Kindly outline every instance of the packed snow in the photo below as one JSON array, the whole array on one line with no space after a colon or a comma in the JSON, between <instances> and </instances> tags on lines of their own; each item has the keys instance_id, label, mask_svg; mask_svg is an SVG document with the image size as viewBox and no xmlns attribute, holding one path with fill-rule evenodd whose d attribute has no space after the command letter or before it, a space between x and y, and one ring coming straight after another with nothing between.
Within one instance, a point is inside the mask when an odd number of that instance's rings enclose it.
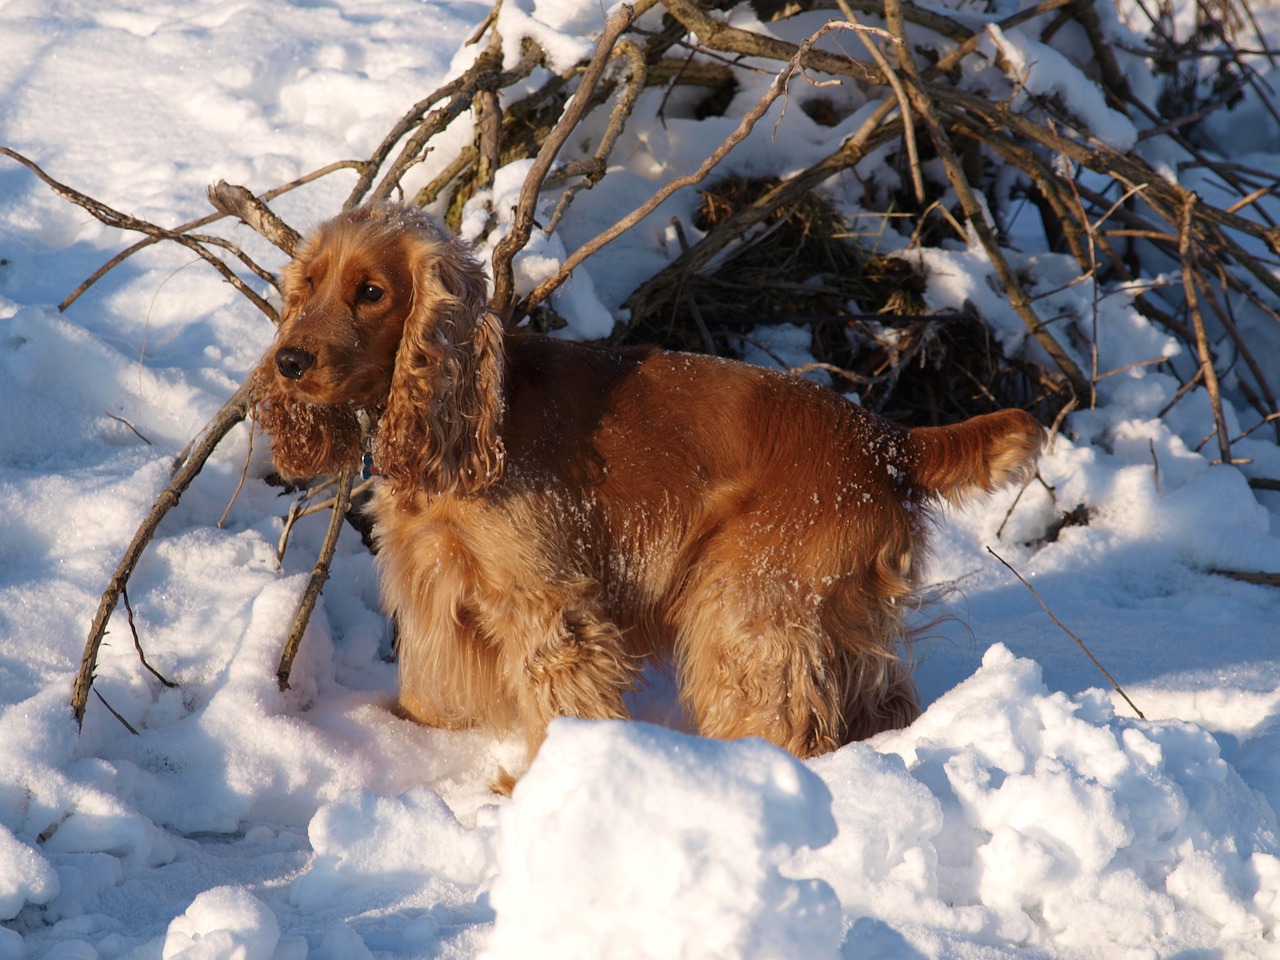
<instances>
[{"instance_id":1,"label":"packed snow","mask_svg":"<svg viewBox=\"0 0 1280 960\"><path fill-rule=\"evenodd\" d=\"M61 314L57 302L132 238L103 226L14 163L0 157L0 932L0 960L357 960L422 957L548 960L624 958L1280 957L1280 590L1221 577L1211 570L1280 571L1279 494L1252 491L1248 476L1280 478L1280 449L1257 432L1233 445L1244 467L1211 465L1209 400L1196 390L1160 416L1179 384L1144 362L1182 352L1118 295L1096 301L1066 260L1037 250L1027 222L1019 267L1050 310L1100 311L1102 372L1097 409L1073 412L1041 463L1044 481L942 518L930 572L941 620L917 647L924 714L912 726L804 763L761 741L707 742L683 729L663 678L634 699L636 722L558 721L510 800L489 790L498 768L521 769L521 743L419 728L393 716L394 668L370 555L347 529L285 693L276 688L275 664L325 529L324 515L301 520L281 564L275 555L289 501L260 481L268 455L237 427L161 527L128 586L139 640L169 688L141 667L123 607L113 617L82 731L69 710L70 689L101 592L179 452L241 381L273 337L270 323L186 249L159 244L129 259ZM364 158L405 110L476 56L466 44L490 5L446 0L114 0L8 0L0 6L0 140L66 183L119 209L172 227L208 212L203 190L219 178L265 190L341 158ZM639 123L614 154L619 168L516 265L524 289L718 143L769 81L747 81L726 118ZM687 217L695 198L679 193L645 224L581 269L556 303L577 337L607 332L626 294L678 251L669 217ZM860 95L847 91L849 118L827 129L780 103L728 165L741 173L794 172L860 124ZM995 290L979 246L926 249L930 310L974 304L1012 350L1026 349L1024 327ZM1129 147L1134 127L1072 80L1071 57L1018 28L984 39L1026 65L1028 90L1060 91L1094 135ZM501 24L513 59L521 31L537 36L558 63L582 57L606 13L595 0L505 0ZM342 173L275 202L292 224L308 227L337 211L352 183ZM1274 168L1280 137L1224 115L1218 152ZM1085 641L1146 716L1140 720L988 547L1018 569L1062 622ZM812 16L780 24L740 23L798 40L823 21ZM524 172L511 168L485 199L508 211ZM230 235L275 269L282 258L241 227ZM1280 335L1260 329L1261 365L1280 371ZM1043 543L1048 525L1080 505L1089 518ZM855 214L858 186L836 180L830 195ZM774 331L772 342L804 355L797 328ZM1269 3L1253 4L1274 43L1280 23ZM1129 36L1113 7L1098 7L1114 38ZM661 90L643 95L636 115L656 116ZM1250 411L1228 409L1233 435L1251 426ZM1135 85L1153 88L1138 58L1127 58ZM1210 195L1213 182L1189 172L1189 185ZM235 496L246 456L251 478Z\"/></svg>"}]
</instances>

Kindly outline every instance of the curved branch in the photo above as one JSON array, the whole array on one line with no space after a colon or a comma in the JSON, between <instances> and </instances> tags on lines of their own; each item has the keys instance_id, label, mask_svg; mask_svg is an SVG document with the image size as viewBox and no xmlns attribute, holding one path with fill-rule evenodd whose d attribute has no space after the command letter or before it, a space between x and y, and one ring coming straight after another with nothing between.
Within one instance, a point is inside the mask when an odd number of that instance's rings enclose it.
<instances>
[{"instance_id":1,"label":"curved branch","mask_svg":"<svg viewBox=\"0 0 1280 960\"><path fill-rule=\"evenodd\" d=\"M1197 253L1193 248L1194 216L1198 198L1195 193L1190 193L1180 213L1179 222L1179 251L1181 262L1181 279L1188 310L1192 320L1198 357L1204 384L1210 401L1222 464L1232 463L1229 435L1226 426L1219 382L1197 292Z\"/></svg>"},{"instance_id":2,"label":"curved branch","mask_svg":"<svg viewBox=\"0 0 1280 960\"><path fill-rule=\"evenodd\" d=\"M56 180L43 171L34 161L6 147L0 146L0 153L24 165L59 195L81 207L107 226L146 234L156 239L172 240L190 249L216 269L241 293L269 318L275 319L277 313L270 304L247 285L220 259L195 240L175 230L170 230L120 212Z\"/></svg>"},{"instance_id":3,"label":"curved branch","mask_svg":"<svg viewBox=\"0 0 1280 960\"><path fill-rule=\"evenodd\" d=\"M615 54L627 57L630 69L622 95L618 98L599 146L592 156L570 162L547 178L548 184L578 177L582 178L581 182L566 188L546 229L547 233L552 233L567 211L577 192L584 184L587 189L592 189L607 173L608 159L632 112L646 82L647 70L643 55L637 45L624 38L617 45Z\"/></svg>"},{"instance_id":4,"label":"curved branch","mask_svg":"<svg viewBox=\"0 0 1280 960\"><path fill-rule=\"evenodd\" d=\"M239 219L291 257L302 237L298 232L282 220L244 186L228 184L224 179L208 187L207 195L211 204L222 213Z\"/></svg>"},{"instance_id":5,"label":"curved branch","mask_svg":"<svg viewBox=\"0 0 1280 960\"><path fill-rule=\"evenodd\" d=\"M662 0L668 11L688 30L696 35L701 45L712 50L771 59L788 63L799 58L799 67L818 70L836 76L845 76L869 83L885 83L885 78L880 68L874 63L815 49L810 41L798 46L769 36L731 26L710 16L689 0Z\"/></svg>"},{"instance_id":6,"label":"curved branch","mask_svg":"<svg viewBox=\"0 0 1280 960\"><path fill-rule=\"evenodd\" d=\"M99 280L122 262L141 250L166 238L158 236L149 236L119 252L101 266L59 304L58 309L63 312ZM263 193L261 199L267 201L338 170L360 167L358 161L335 161L334 162ZM191 221L173 229L177 233L184 233L220 220L226 215L220 212ZM274 285L274 278L268 278Z\"/></svg>"},{"instance_id":7,"label":"curved branch","mask_svg":"<svg viewBox=\"0 0 1280 960\"><path fill-rule=\"evenodd\" d=\"M541 51L531 46L513 70L501 72L501 54L496 35L495 42L482 54L468 72L445 88L453 91L450 101L426 117L405 144L371 195L373 199L387 199L400 185L401 178L413 166L421 161L427 143L470 107L479 92L499 90L529 75L542 59ZM354 206L362 200L368 189L363 178L349 196L343 208ZM376 172L375 160L371 159L365 172L370 181ZM402 136L394 132L387 138Z\"/></svg>"},{"instance_id":8,"label":"curved branch","mask_svg":"<svg viewBox=\"0 0 1280 960\"><path fill-rule=\"evenodd\" d=\"M95 676L97 656L109 621L133 571L164 516L176 505L219 443L248 413L252 378L247 378L224 405L187 456L181 459L169 483L158 497L125 551L103 595L91 626L72 694L72 708L78 727L82 725L88 697Z\"/></svg>"}]
</instances>

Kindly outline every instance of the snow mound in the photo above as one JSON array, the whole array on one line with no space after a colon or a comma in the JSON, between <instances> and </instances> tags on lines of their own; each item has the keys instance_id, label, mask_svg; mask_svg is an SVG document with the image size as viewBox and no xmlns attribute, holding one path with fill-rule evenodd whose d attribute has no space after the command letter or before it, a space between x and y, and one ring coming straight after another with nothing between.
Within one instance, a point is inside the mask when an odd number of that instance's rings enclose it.
<instances>
[{"instance_id":1,"label":"snow mound","mask_svg":"<svg viewBox=\"0 0 1280 960\"><path fill-rule=\"evenodd\" d=\"M1263 955L1280 915L1280 850L1273 811L1223 759L1218 742L1202 728L1179 721L1152 722L1115 716L1110 701L1097 689L1072 698L1046 689L1037 664L996 645L987 652L981 670L935 702L912 727L876 738L873 746L855 744L811 764L839 799L833 811L840 831L834 844L803 857L801 867L832 883L847 915L890 919L899 930L915 930L935 945L940 933L997 943L1106 949L1176 942L1208 949L1236 942L1239 956Z\"/></svg>"},{"instance_id":2,"label":"snow mound","mask_svg":"<svg viewBox=\"0 0 1280 960\"><path fill-rule=\"evenodd\" d=\"M243 888L223 886L211 889L199 894L185 912L171 922L164 944L162 956L164 960L272 960L280 939L279 926L273 913L258 899Z\"/></svg>"},{"instance_id":3,"label":"snow mound","mask_svg":"<svg viewBox=\"0 0 1280 960\"><path fill-rule=\"evenodd\" d=\"M498 917L485 958L596 960L607 958L743 958L837 956L841 931L836 896L825 881L789 878L783 870L794 850L825 845L836 836L829 790L803 764L762 741L712 742L647 725L559 720L552 724L546 743L499 818L498 875L490 897Z\"/></svg>"}]
</instances>

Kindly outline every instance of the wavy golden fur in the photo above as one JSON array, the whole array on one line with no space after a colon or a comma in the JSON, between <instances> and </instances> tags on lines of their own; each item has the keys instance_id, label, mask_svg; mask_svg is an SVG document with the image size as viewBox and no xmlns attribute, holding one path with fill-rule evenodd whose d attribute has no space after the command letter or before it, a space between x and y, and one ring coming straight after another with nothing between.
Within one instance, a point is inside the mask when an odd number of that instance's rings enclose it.
<instances>
[{"instance_id":1,"label":"wavy golden fur","mask_svg":"<svg viewBox=\"0 0 1280 960\"><path fill-rule=\"evenodd\" d=\"M385 605L399 623L400 709L425 725L523 731L532 753L553 717L625 718L624 696L647 658L670 659L687 715L702 734L717 737L761 736L803 757L909 722L919 713L914 686L902 656L904 602L918 587L932 503L972 497L1027 476L1042 445L1043 429L1022 410L1001 411L949 427L902 430L813 383L739 363L651 349L605 350L530 334L507 334L485 306L485 276L466 250L416 209L380 203L343 214L316 230L284 273L285 311L277 342L257 369L256 417L273 440L275 465L295 479L332 472L355 464L363 450L357 409L377 425L372 451L382 477L371 502Z\"/></svg>"}]
</instances>

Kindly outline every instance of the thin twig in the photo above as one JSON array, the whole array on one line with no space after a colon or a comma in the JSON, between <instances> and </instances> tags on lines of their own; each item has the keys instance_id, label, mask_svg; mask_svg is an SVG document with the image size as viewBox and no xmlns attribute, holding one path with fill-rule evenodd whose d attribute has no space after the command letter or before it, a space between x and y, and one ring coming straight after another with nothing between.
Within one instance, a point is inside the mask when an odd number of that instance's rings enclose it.
<instances>
[{"instance_id":1,"label":"thin twig","mask_svg":"<svg viewBox=\"0 0 1280 960\"><path fill-rule=\"evenodd\" d=\"M141 736L140 732L121 714L116 710L110 704L102 695L100 691L94 690L95 694L106 709L132 734L136 736Z\"/></svg>"},{"instance_id":2,"label":"thin twig","mask_svg":"<svg viewBox=\"0 0 1280 960\"><path fill-rule=\"evenodd\" d=\"M128 623L132 636L135 649L143 666L165 686L171 688L178 688L178 684L169 680L165 677L149 663L143 650L135 622L134 614L126 587L122 588L121 596L126 609Z\"/></svg>"},{"instance_id":3,"label":"thin twig","mask_svg":"<svg viewBox=\"0 0 1280 960\"><path fill-rule=\"evenodd\" d=\"M1229 570L1216 568L1209 568L1210 573L1239 581L1259 585L1280 586L1280 573L1258 571L1254 572Z\"/></svg>"},{"instance_id":4,"label":"thin twig","mask_svg":"<svg viewBox=\"0 0 1280 960\"><path fill-rule=\"evenodd\" d=\"M776 100L786 93L789 81L798 69L808 49L823 36L835 29L856 29L855 25L832 20L801 44L795 55L774 78L768 90L744 116L740 123L692 173L675 178L664 185L644 203L574 251L561 266L555 275L543 281L511 311L513 320L526 316L563 284L581 263L647 217L678 190L701 183L736 146L746 138ZM862 147L855 137L845 142L838 154L843 155L854 144L853 150ZM879 116L881 120L893 109L891 105ZM833 172L823 169L823 178Z\"/></svg>"},{"instance_id":5,"label":"thin twig","mask_svg":"<svg viewBox=\"0 0 1280 960\"><path fill-rule=\"evenodd\" d=\"M798 46L766 35L738 28L712 17L691 0L664 0L664 7L692 33L696 35L700 44L710 49L738 55L758 56L794 65L790 69L813 69L836 76L847 76L868 83L883 83L887 80L873 62L860 61L814 48L813 43L808 41Z\"/></svg>"},{"instance_id":6,"label":"thin twig","mask_svg":"<svg viewBox=\"0 0 1280 960\"><path fill-rule=\"evenodd\" d=\"M917 112L925 126L945 167L949 181L968 220L986 253L1012 307L1022 320L1033 337L1049 355L1067 380L1074 394L1083 397L1090 393L1089 385L1075 362L1052 334L1033 309L1032 302L1003 254L985 210L969 185L950 139L945 134L935 112L928 87L923 82L908 44L898 46L898 58ZM906 40L900 0L885 0L885 15L890 31Z\"/></svg>"},{"instance_id":7,"label":"thin twig","mask_svg":"<svg viewBox=\"0 0 1280 960\"><path fill-rule=\"evenodd\" d=\"M247 448L241 473L235 490L224 511L217 522L216 527L222 529L226 520L230 513L242 490L247 476L253 453L253 445L254 431L251 427L249 432Z\"/></svg>"},{"instance_id":8,"label":"thin twig","mask_svg":"<svg viewBox=\"0 0 1280 960\"><path fill-rule=\"evenodd\" d=\"M840 367L834 364L823 362L812 362L788 368L787 372L792 375L802 376L810 372L822 371L842 378L858 386L864 387L873 385L877 382L877 378L868 377Z\"/></svg>"},{"instance_id":9,"label":"thin twig","mask_svg":"<svg viewBox=\"0 0 1280 960\"><path fill-rule=\"evenodd\" d=\"M1056 625L1075 641L1116 691L1134 711L1140 719L1145 719L1144 715L1102 665L1081 638L1066 627L1052 612L1035 589L1018 571L988 546L987 551L1008 569L1031 593L1052 621Z\"/></svg>"},{"instance_id":10,"label":"thin twig","mask_svg":"<svg viewBox=\"0 0 1280 960\"><path fill-rule=\"evenodd\" d=\"M1279 409L1276 396L1264 371L1245 337L1241 333L1230 310L1229 292L1240 285L1227 271L1220 259L1214 259L1212 268L1219 278L1219 285L1223 292L1223 304L1207 290L1207 298L1222 327L1233 340L1237 350L1252 374L1265 400L1265 409L1261 403L1255 404L1263 415L1274 413ZM1245 290L1251 301L1257 296ZM1240 377L1242 387L1248 386L1246 382Z\"/></svg>"},{"instance_id":11,"label":"thin twig","mask_svg":"<svg viewBox=\"0 0 1280 960\"><path fill-rule=\"evenodd\" d=\"M277 682L282 691L288 689L291 669L311 614L325 583L329 580L331 562L350 502L353 479L353 471L347 470L342 473L325 539L300 604L277 669Z\"/></svg>"},{"instance_id":12,"label":"thin twig","mask_svg":"<svg viewBox=\"0 0 1280 960\"><path fill-rule=\"evenodd\" d=\"M925 205L926 198L915 135L915 125L912 119L909 99L899 77L890 65L887 59L867 33L858 31L858 38L883 72L897 100L903 120L904 142L915 195L918 204ZM846 20L852 23L861 24L847 0L837 0L840 9ZM887 34L891 42L902 44L902 38Z\"/></svg>"},{"instance_id":13,"label":"thin twig","mask_svg":"<svg viewBox=\"0 0 1280 960\"><path fill-rule=\"evenodd\" d=\"M105 225L119 229L129 230L176 242L190 249L216 269L230 283L266 315L274 320L277 312L271 305L247 285L218 257L212 253L201 243L186 235L122 213L56 180L46 173L33 161L6 147L0 146L0 153L24 165L58 194L86 210Z\"/></svg>"},{"instance_id":14,"label":"thin twig","mask_svg":"<svg viewBox=\"0 0 1280 960\"><path fill-rule=\"evenodd\" d=\"M1025 479L1007 510L995 533L996 539L1002 539L1004 530L1026 491L1032 482L1036 479L1037 475L1033 473Z\"/></svg>"},{"instance_id":15,"label":"thin twig","mask_svg":"<svg viewBox=\"0 0 1280 960\"><path fill-rule=\"evenodd\" d=\"M484 51L468 70L458 77L450 81L413 105L392 128L367 160L361 164L358 178L343 206L350 209L364 200L373 184L373 179L397 143L416 126L424 123L423 117L436 103L446 99L455 100L456 116L469 103L469 97L459 95L469 88L474 90L480 75L493 70L495 65L490 51ZM415 152L412 146L401 154Z\"/></svg>"},{"instance_id":16,"label":"thin twig","mask_svg":"<svg viewBox=\"0 0 1280 960\"><path fill-rule=\"evenodd\" d=\"M337 478L331 478L324 483L308 492L301 498L292 504L286 516L282 533L277 546L277 561L282 563L292 529L298 520L333 507L336 501L336 495L319 502L302 506L321 492L337 482ZM353 487L350 497L355 498L370 489L374 482L374 478L370 478Z\"/></svg>"},{"instance_id":17,"label":"thin twig","mask_svg":"<svg viewBox=\"0 0 1280 960\"><path fill-rule=\"evenodd\" d=\"M615 55L626 56L630 67L623 93L618 99L610 116L609 123L598 147L593 156L572 162L547 178L547 184L575 177L581 178L580 183L570 185L563 193L546 228L548 234L554 232L581 187L594 188L608 171L607 161L632 112L645 84L647 73L644 57L638 46L629 40L623 39L616 44Z\"/></svg>"},{"instance_id":18,"label":"thin twig","mask_svg":"<svg viewBox=\"0 0 1280 960\"><path fill-rule=\"evenodd\" d=\"M480 55L472 69L462 76L449 102L428 115L408 139L386 173L370 195L374 199L388 199L401 185L401 178L410 168L424 159L427 145L436 134L442 131L472 105L475 97L480 91L502 89L529 75L541 61L541 51L531 46L512 71L501 72L500 37L495 33L489 48ZM344 206L349 208L364 199L365 188L362 182L353 190ZM369 168L369 178L377 171L372 159Z\"/></svg>"},{"instance_id":19,"label":"thin twig","mask_svg":"<svg viewBox=\"0 0 1280 960\"><path fill-rule=\"evenodd\" d=\"M101 266L59 304L59 310L65 312L71 305L100 279L130 256L167 238L157 236L147 236L116 254ZM347 169L360 166L357 161L336 161L263 193L260 199L265 202L312 182L338 170ZM186 233L199 227L208 225L224 218L225 214L221 212L202 217L174 228L175 233Z\"/></svg>"},{"instance_id":20,"label":"thin twig","mask_svg":"<svg viewBox=\"0 0 1280 960\"><path fill-rule=\"evenodd\" d=\"M1195 257L1192 251L1192 234L1195 209L1198 198L1191 192L1183 205L1179 229L1180 240L1179 251L1182 262L1183 288L1196 336L1196 345L1205 387L1208 394L1215 424L1222 462L1226 464L1231 462L1230 442L1225 420L1218 379L1196 289L1195 266Z\"/></svg>"},{"instance_id":21,"label":"thin twig","mask_svg":"<svg viewBox=\"0 0 1280 960\"><path fill-rule=\"evenodd\" d=\"M135 425L125 418L112 413L109 411L104 411L105 415L114 420L122 424L137 436L141 440L149 446L153 445L151 440L140 432Z\"/></svg>"},{"instance_id":22,"label":"thin twig","mask_svg":"<svg viewBox=\"0 0 1280 960\"><path fill-rule=\"evenodd\" d=\"M223 179L207 188L207 196L211 204L222 213L239 219L281 250L291 258L302 237L298 232L282 220L263 202L243 186L229 184Z\"/></svg>"}]
</instances>

